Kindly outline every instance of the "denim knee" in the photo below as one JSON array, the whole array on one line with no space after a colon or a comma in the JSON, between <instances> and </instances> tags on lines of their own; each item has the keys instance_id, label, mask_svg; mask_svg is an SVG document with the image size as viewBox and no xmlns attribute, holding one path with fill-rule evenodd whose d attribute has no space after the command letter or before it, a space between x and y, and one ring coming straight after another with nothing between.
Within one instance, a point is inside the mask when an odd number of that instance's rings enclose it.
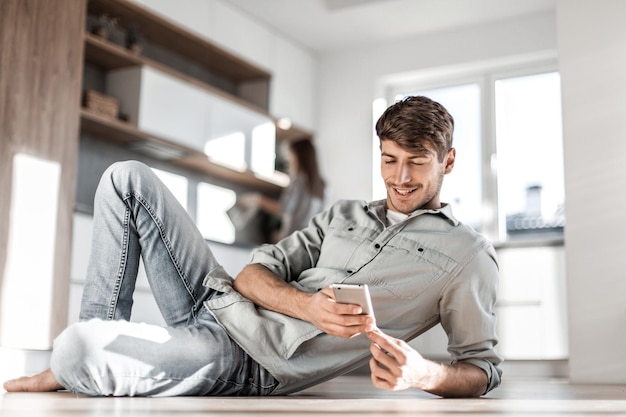
<instances>
[{"instance_id":1,"label":"denim knee","mask_svg":"<svg viewBox=\"0 0 626 417\"><path fill-rule=\"evenodd\" d=\"M111 178L114 184L125 184L130 178L131 180L136 176L142 177L147 174L152 175L153 174L150 168L142 162L134 160L129 160L125 161L119 161L111 164L103 174L103 178Z\"/></svg>"},{"instance_id":2,"label":"denim knee","mask_svg":"<svg viewBox=\"0 0 626 417\"><path fill-rule=\"evenodd\" d=\"M54 375L61 385L72 392L88 395L103 395L96 381L90 371L97 364L98 352L102 348L97 341L90 321L73 324L66 329L55 339L50 363L50 367Z\"/></svg>"},{"instance_id":3,"label":"denim knee","mask_svg":"<svg viewBox=\"0 0 626 417\"><path fill-rule=\"evenodd\" d=\"M150 191L151 185L157 177L147 165L141 162L133 160L114 162L103 173L96 191L96 205L106 201L116 195L124 199L128 192L142 192L142 187L147 187Z\"/></svg>"}]
</instances>

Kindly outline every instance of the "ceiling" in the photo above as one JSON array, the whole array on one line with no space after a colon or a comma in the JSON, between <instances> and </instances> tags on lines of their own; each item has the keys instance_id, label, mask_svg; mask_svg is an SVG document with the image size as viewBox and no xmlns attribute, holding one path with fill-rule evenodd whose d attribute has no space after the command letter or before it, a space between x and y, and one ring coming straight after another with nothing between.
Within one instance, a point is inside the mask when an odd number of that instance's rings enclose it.
<instances>
[{"instance_id":1,"label":"ceiling","mask_svg":"<svg viewBox=\"0 0 626 417\"><path fill-rule=\"evenodd\" d=\"M317 52L322 52L403 38L431 32L450 30L455 27L471 26L554 10L556 0L226 0L238 8L259 21L300 44Z\"/></svg>"}]
</instances>

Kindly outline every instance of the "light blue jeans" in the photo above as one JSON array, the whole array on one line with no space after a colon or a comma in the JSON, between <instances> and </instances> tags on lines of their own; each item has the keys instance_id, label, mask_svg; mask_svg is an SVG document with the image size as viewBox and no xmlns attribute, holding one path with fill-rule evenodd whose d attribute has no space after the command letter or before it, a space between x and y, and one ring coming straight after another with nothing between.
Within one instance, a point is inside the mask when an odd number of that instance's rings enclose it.
<instances>
[{"instance_id":1,"label":"light blue jeans","mask_svg":"<svg viewBox=\"0 0 626 417\"><path fill-rule=\"evenodd\" d=\"M268 395L279 385L275 378L251 358L233 341L203 306L203 302L221 294L201 285L205 276L219 266L206 242L189 216L149 167L139 162L130 161L115 163L105 171L97 189L94 206L93 243L81 307L81 321L65 330L55 341L50 369L61 384L71 391L87 395L144 396L208 395ZM140 257L141 255L150 285L167 327L129 322Z\"/></svg>"}]
</instances>

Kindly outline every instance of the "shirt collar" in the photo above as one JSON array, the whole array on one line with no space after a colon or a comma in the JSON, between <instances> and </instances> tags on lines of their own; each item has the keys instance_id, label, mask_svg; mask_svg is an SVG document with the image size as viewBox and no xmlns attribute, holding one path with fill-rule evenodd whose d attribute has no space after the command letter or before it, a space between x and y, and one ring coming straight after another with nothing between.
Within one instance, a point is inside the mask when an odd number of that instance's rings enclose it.
<instances>
[{"instance_id":1,"label":"shirt collar","mask_svg":"<svg viewBox=\"0 0 626 417\"><path fill-rule=\"evenodd\" d=\"M454 226L458 226L460 222L454 217L450 204L446 203L442 203L442 207L438 209L419 209L413 212L409 217L409 219L425 214L434 214L443 217L447 220ZM367 211L372 211L381 219L385 219L386 215L385 213L386 207L386 200L382 199L363 204L363 208Z\"/></svg>"}]
</instances>

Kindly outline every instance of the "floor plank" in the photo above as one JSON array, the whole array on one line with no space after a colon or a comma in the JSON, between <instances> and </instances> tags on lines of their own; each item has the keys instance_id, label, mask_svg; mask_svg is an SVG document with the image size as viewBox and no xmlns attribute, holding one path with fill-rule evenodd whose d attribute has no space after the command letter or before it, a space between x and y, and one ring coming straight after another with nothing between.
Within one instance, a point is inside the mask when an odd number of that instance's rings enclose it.
<instances>
[{"instance_id":1,"label":"floor plank","mask_svg":"<svg viewBox=\"0 0 626 417\"><path fill-rule=\"evenodd\" d=\"M143 398L87 398L66 392L46 393L7 393L0 395L0 417L42 416L50 417L71 416L183 416L187 417L238 416L308 416L312 417L409 415L430 416L540 416L544 417L557 416L626 416L626 386L571 385L565 380L509 379L502 386L481 399L441 399L423 392L413 390L397 392L388 392L375 389L369 383L369 378L362 376L345 376L309 389L297 395L282 397L254 398L213 397Z\"/></svg>"}]
</instances>

